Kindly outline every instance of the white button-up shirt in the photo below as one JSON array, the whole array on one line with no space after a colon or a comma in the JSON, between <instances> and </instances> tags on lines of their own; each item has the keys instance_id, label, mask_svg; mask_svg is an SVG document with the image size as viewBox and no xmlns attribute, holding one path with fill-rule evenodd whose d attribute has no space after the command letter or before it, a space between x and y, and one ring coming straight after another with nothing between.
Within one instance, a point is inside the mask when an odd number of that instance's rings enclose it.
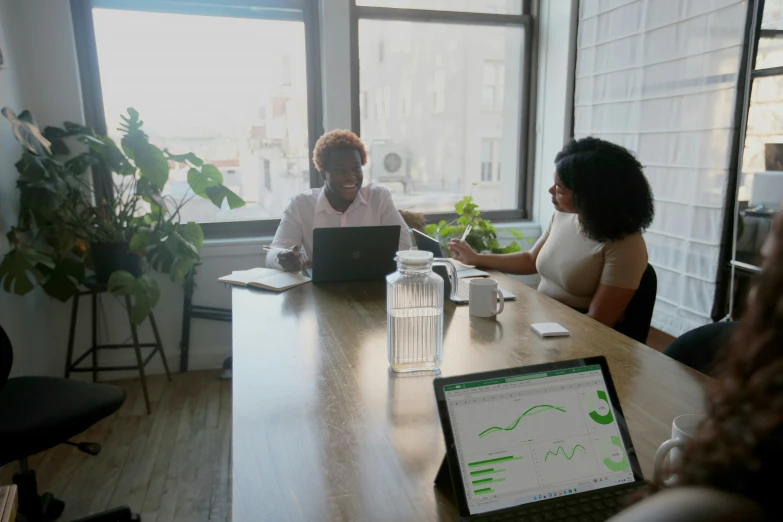
<instances>
[{"instance_id":1,"label":"white button-up shirt","mask_svg":"<svg viewBox=\"0 0 783 522\"><path fill-rule=\"evenodd\" d=\"M339 212L332 207L327 198L323 188L315 188L294 196L289 202L285 210L271 246L272 250L266 253L266 265L270 268L281 268L277 258L282 249L289 249L301 244L308 259L313 259L313 229L318 228L361 226L400 225L399 250L409 250L412 245L408 227L393 203L391 195L387 189L377 185L370 184L361 188L354 200L345 212Z\"/></svg>"}]
</instances>

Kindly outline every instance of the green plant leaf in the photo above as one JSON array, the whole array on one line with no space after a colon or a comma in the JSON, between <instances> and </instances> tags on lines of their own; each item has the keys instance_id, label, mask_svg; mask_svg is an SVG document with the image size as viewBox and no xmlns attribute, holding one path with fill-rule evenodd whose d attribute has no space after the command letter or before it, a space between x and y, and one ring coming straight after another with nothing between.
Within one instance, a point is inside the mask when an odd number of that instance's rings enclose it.
<instances>
[{"instance_id":1,"label":"green plant leaf","mask_svg":"<svg viewBox=\"0 0 783 522\"><path fill-rule=\"evenodd\" d=\"M222 173L214 165L208 164L204 164L200 170L193 168L189 169L187 176L188 184L195 194L205 198L209 198L206 191L207 188L216 187L221 185L223 181Z\"/></svg>"},{"instance_id":2,"label":"green plant leaf","mask_svg":"<svg viewBox=\"0 0 783 522\"><path fill-rule=\"evenodd\" d=\"M493 253L502 254L506 254L513 253L521 251L519 244L514 241L505 247L503 248L493 248L492 251Z\"/></svg>"},{"instance_id":3,"label":"green plant leaf","mask_svg":"<svg viewBox=\"0 0 783 522\"><path fill-rule=\"evenodd\" d=\"M18 295L23 295L34 289L36 283L38 283L43 279L43 275L37 266L41 265L50 267L54 266L52 260L48 257L32 249L17 247L6 254L0 266L0 279L6 292L12 292Z\"/></svg>"},{"instance_id":4,"label":"green plant leaf","mask_svg":"<svg viewBox=\"0 0 783 522\"><path fill-rule=\"evenodd\" d=\"M16 162L15 166L20 175L20 178L24 181L32 182L41 181L49 177L41 157L35 155L27 151L25 151L20 159Z\"/></svg>"},{"instance_id":5,"label":"green plant leaf","mask_svg":"<svg viewBox=\"0 0 783 522\"><path fill-rule=\"evenodd\" d=\"M116 295L125 296L130 296L132 300L131 315L131 321L136 325L140 324L149 314L158 302L160 297L160 291L156 282L148 276L144 275L134 279L133 275L125 271L115 271L110 277L108 283L109 291Z\"/></svg>"},{"instance_id":6,"label":"green plant leaf","mask_svg":"<svg viewBox=\"0 0 783 522\"><path fill-rule=\"evenodd\" d=\"M12 131L17 140L29 151L34 154L40 156L46 156L51 155L51 144L43 135L40 130L35 124L32 117L28 111L24 111L18 116L8 107L3 107L0 111L9 121L12 127Z\"/></svg>"},{"instance_id":7,"label":"green plant leaf","mask_svg":"<svg viewBox=\"0 0 783 522\"><path fill-rule=\"evenodd\" d=\"M85 277L85 267L81 260L70 257L64 257L57 262L53 269L41 264L37 265L44 277L41 284L46 293L62 302L66 302L78 292L79 288Z\"/></svg>"},{"instance_id":8,"label":"green plant leaf","mask_svg":"<svg viewBox=\"0 0 783 522\"><path fill-rule=\"evenodd\" d=\"M221 208L225 199L228 202L229 208L234 209L242 207L246 204L241 198L223 185L218 185L220 186L208 187L205 190L206 194L216 207Z\"/></svg>"},{"instance_id":9,"label":"green plant leaf","mask_svg":"<svg viewBox=\"0 0 783 522\"><path fill-rule=\"evenodd\" d=\"M168 151L168 149L163 149L164 154L169 160L182 163L188 163L197 167L201 167L203 165L203 161L199 158L192 152L184 154L173 154Z\"/></svg>"},{"instance_id":10,"label":"green plant leaf","mask_svg":"<svg viewBox=\"0 0 783 522\"><path fill-rule=\"evenodd\" d=\"M148 227L139 227L132 237L129 243L129 250L132 252L143 252L149 246L152 234L152 230Z\"/></svg>"},{"instance_id":11,"label":"green plant leaf","mask_svg":"<svg viewBox=\"0 0 783 522\"><path fill-rule=\"evenodd\" d=\"M129 116L121 115L122 122L118 130L122 131L124 135L129 136L140 135L147 136L141 129L143 122L139 118L139 113L133 107L126 108Z\"/></svg>"},{"instance_id":12,"label":"green plant leaf","mask_svg":"<svg viewBox=\"0 0 783 522\"><path fill-rule=\"evenodd\" d=\"M147 254L147 258L154 269L163 273L170 273L173 264L175 260L175 253L172 253L165 243L166 242L160 242L149 248Z\"/></svg>"},{"instance_id":13,"label":"green plant leaf","mask_svg":"<svg viewBox=\"0 0 783 522\"><path fill-rule=\"evenodd\" d=\"M51 151L53 155L60 155L65 156L70 154L70 150L64 139L70 135L65 130L57 127L48 126L43 130L43 135L51 144Z\"/></svg>"},{"instance_id":14,"label":"green plant leaf","mask_svg":"<svg viewBox=\"0 0 783 522\"><path fill-rule=\"evenodd\" d=\"M33 182L19 182L18 186L20 193L20 197L25 201L25 205L35 211L42 217L49 221L54 217L53 215L67 197L67 193L64 181L56 176L48 180L44 180Z\"/></svg>"},{"instance_id":15,"label":"green plant leaf","mask_svg":"<svg viewBox=\"0 0 783 522\"><path fill-rule=\"evenodd\" d=\"M197 262L197 259L190 259L182 257L177 257L171 267L170 272L170 276L171 280L175 282L184 279L188 273Z\"/></svg>"},{"instance_id":16,"label":"green plant leaf","mask_svg":"<svg viewBox=\"0 0 783 522\"><path fill-rule=\"evenodd\" d=\"M191 244L196 247L196 253L200 252L200 250L203 244L204 236L202 228L196 222L189 222L179 229L179 233L182 238Z\"/></svg>"},{"instance_id":17,"label":"green plant leaf","mask_svg":"<svg viewBox=\"0 0 783 522\"><path fill-rule=\"evenodd\" d=\"M424 233L431 237L435 236L437 232L438 225L433 223L434 224L431 224L425 225L424 229Z\"/></svg>"},{"instance_id":18,"label":"green plant leaf","mask_svg":"<svg viewBox=\"0 0 783 522\"><path fill-rule=\"evenodd\" d=\"M128 160L128 159L112 139L106 136L95 136L87 134L81 138L88 148L97 154L110 170L120 175L126 176L136 174L136 169Z\"/></svg>"},{"instance_id":19,"label":"green plant leaf","mask_svg":"<svg viewBox=\"0 0 783 522\"><path fill-rule=\"evenodd\" d=\"M82 153L67 160L64 165L65 169L74 176L81 176L86 172L88 168L98 163L99 159L87 153Z\"/></svg>"},{"instance_id":20,"label":"green plant leaf","mask_svg":"<svg viewBox=\"0 0 783 522\"><path fill-rule=\"evenodd\" d=\"M141 134L127 135L121 139L122 148L140 171L140 177L149 179L159 190L163 190L169 176L169 165L167 160L162 151L147 141L146 135Z\"/></svg>"},{"instance_id":21,"label":"green plant leaf","mask_svg":"<svg viewBox=\"0 0 783 522\"><path fill-rule=\"evenodd\" d=\"M142 196L144 200L150 203L154 203L165 214L167 211L164 198L159 189L149 178L139 178L136 183L136 194Z\"/></svg>"}]
</instances>

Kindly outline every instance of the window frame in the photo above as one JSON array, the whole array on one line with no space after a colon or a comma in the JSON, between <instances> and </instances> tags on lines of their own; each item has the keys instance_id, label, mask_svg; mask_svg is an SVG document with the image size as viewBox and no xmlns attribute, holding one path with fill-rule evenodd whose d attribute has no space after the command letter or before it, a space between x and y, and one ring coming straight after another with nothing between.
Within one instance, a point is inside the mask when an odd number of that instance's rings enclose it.
<instances>
[{"instance_id":1,"label":"window frame","mask_svg":"<svg viewBox=\"0 0 783 522\"><path fill-rule=\"evenodd\" d=\"M520 84L520 130L517 162L518 166L517 209L482 210L482 215L494 221L510 221L530 219L533 205L533 173L535 142L531 137L535 133L531 124L534 120L535 103L533 99L536 76L534 56L535 38L533 9L533 0L521 0L522 14L501 14L367 6L357 5L356 0L349 0L350 17L351 113L352 131L361 137L360 90L359 36L359 21L363 19L468 25L477 25L522 27L524 48L520 58L522 77ZM424 212L427 222L456 219L457 213L436 213ZM479 99L478 104L484 103Z\"/></svg>"},{"instance_id":2,"label":"window frame","mask_svg":"<svg viewBox=\"0 0 783 522\"><path fill-rule=\"evenodd\" d=\"M312 154L316 141L323 133L323 110L319 13L317 0L232 0L231 5L227 5L219 0L205 0L195 3L190 0L170 0L163 2L156 0L70 0L86 125L91 127L101 134L107 134L92 10L94 8L102 8L164 13L266 19L264 20L303 21L305 31L305 52L307 83L308 139L310 174L310 188L323 187L323 181L312 160ZM206 239L227 239L260 237L274 235L280 222L280 218L229 221L200 222ZM93 168L93 181L98 191L108 197L113 197L110 172Z\"/></svg>"}]
</instances>

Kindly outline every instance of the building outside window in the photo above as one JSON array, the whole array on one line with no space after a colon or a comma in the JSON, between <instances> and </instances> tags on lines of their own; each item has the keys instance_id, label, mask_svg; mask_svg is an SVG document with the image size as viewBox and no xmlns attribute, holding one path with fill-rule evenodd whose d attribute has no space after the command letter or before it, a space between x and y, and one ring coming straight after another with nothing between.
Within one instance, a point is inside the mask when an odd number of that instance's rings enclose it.
<instances>
[{"instance_id":1,"label":"building outside window","mask_svg":"<svg viewBox=\"0 0 783 522\"><path fill-rule=\"evenodd\" d=\"M483 71L482 102L482 108L487 111L499 111L503 109L504 84L505 80L505 63L494 61L489 61L484 63Z\"/></svg>"},{"instance_id":2,"label":"building outside window","mask_svg":"<svg viewBox=\"0 0 783 522\"><path fill-rule=\"evenodd\" d=\"M485 182L500 181L500 140L496 139L482 139L481 145L482 149L481 156L481 181Z\"/></svg>"},{"instance_id":3,"label":"building outside window","mask_svg":"<svg viewBox=\"0 0 783 522\"><path fill-rule=\"evenodd\" d=\"M365 112L374 110L354 104L362 112L353 119L370 154L364 179L390 189L397 208L420 212L445 213L454 211L454 204L470 193L484 211L521 209L524 203L521 194L520 160L527 142L522 121L527 71L523 71L527 24L522 1L447 0L357 0L355 26L357 32L359 92L367 91L382 95L388 88L399 109L390 114L385 111L386 104L376 100L375 114L387 114L386 118L368 119ZM450 10L441 21L436 12ZM384 48L383 61L379 60L378 48ZM417 9L428 10L421 16Z\"/></svg>"}]
</instances>

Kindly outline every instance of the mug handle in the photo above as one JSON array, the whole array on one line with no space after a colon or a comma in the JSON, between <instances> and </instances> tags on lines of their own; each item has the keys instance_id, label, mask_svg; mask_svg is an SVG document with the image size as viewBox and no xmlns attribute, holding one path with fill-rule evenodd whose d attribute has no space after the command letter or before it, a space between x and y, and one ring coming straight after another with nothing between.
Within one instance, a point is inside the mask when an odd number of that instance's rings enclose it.
<instances>
[{"instance_id":1,"label":"mug handle","mask_svg":"<svg viewBox=\"0 0 783 522\"><path fill-rule=\"evenodd\" d=\"M501 291L497 289L494 292L496 296L496 310L493 315L499 315L504 309L504 297Z\"/></svg>"},{"instance_id":2,"label":"mug handle","mask_svg":"<svg viewBox=\"0 0 783 522\"><path fill-rule=\"evenodd\" d=\"M653 464L654 476L654 481L659 482L661 478L661 468L666 456L670 450L676 447L681 447L685 445L685 440L677 438L666 440L660 447L659 447L655 455Z\"/></svg>"}]
</instances>

